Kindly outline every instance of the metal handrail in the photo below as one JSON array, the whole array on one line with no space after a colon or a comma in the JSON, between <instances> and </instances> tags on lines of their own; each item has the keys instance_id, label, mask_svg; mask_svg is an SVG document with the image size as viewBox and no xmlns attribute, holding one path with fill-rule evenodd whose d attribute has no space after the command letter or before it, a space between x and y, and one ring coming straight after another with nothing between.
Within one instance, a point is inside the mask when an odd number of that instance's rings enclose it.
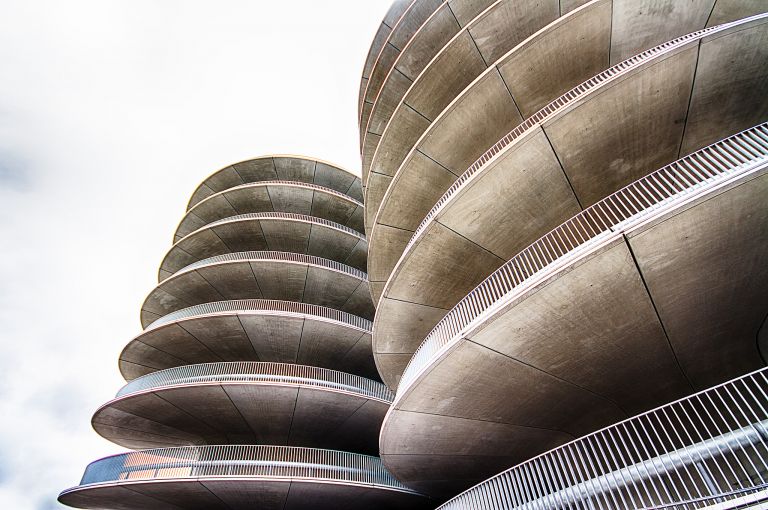
<instances>
[{"instance_id":1,"label":"metal handrail","mask_svg":"<svg viewBox=\"0 0 768 510\"><path fill-rule=\"evenodd\" d=\"M279 180L268 180L240 184L212 194L199 201L193 206L188 208L174 232L174 239L183 237L179 232L190 218L190 215L196 214L195 210L205 203L222 197L227 200L225 195L231 192L251 188L274 186L283 186L306 189L327 194L350 203L358 207L363 207L363 203L345 193L323 186L312 183L306 183L301 181Z\"/></svg>"},{"instance_id":2,"label":"metal handrail","mask_svg":"<svg viewBox=\"0 0 768 510\"><path fill-rule=\"evenodd\" d=\"M532 129L538 128L544 122L584 97L598 87L618 79L660 55L673 51L693 41L715 33L720 32L750 21L768 17L766 13L696 31L672 40L638 54L611 67L577 86L551 102L524 121L497 142L483 154L453 183L432 208L416 229L404 252L407 252L423 233L426 227L445 206L455 194L468 185L484 166L503 150Z\"/></svg>"},{"instance_id":3,"label":"metal handrail","mask_svg":"<svg viewBox=\"0 0 768 510\"><path fill-rule=\"evenodd\" d=\"M204 230L212 228L219 225L241 221L250 220L259 220L263 219L270 220L282 220L293 221L317 224L349 234L361 240L366 241L365 235L351 228L332 221L317 217L296 213L274 212L264 212L262 213L246 213L224 218L208 224L188 234L174 243L173 247L175 247L188 238Z\"/></svg>"},{"instance_id":4,"label":"metal handrail","mask_svg":"<svg viewBox=\"0 0 768 510\"><path fill-rule=\"evenodd\" d=\"M704 148L660 169L612 194L583 211L537 240L499 268L462 299L429 333L417 350L404 371L397 393L398 399L438 353L457 341L479 320L526 289L563 265L575 259L610 235L646 219L651 215L678 205L690 198L692 194L716 187L728 180L762 168L768 163L768 123L763 123Z\"/></svg>"},{"instance_id":5,"label":"metal handrail","mask_svg":"<svg viewBox=\"0 0 768 510\"><path fill-rule=\"evenodd\" d=\"M168 314L152 322L145 328L144 333L169 323L185 319L207 315L215 315L248 312L263 312L268 314L293 315L316 318L326 321L336 322L348 327L352 327L369 334L372 329L372 323L367 319L338 310L320 305L290 301L259 299L245 299L243 300L231 300L205 303L181 309Z\"/></svg>"},{"instance_id":6,"label":"metal handrail","mask_svg":"<svg viewBox=\"0 0 768 510\"><path fill-rule=\"evenodd\" d=\"M212 173L196 186L187 204L186 211L190 210L197 203L201 200L193 201L203 186L208 187L213 193L217 193L226 189L219 189L211 185L212 180L226 170L231 169L235 172L243 183L252 182L261 182L259 181L248 181L241 176L237 166L256 161L269 160L273 160L273 167L275 158L283 158L307 161L323 164L333 169L349 175L356 179L361 179L356 174L331 162L316 158L294 154L270 154L248 158L228 165Z\"/></svg>"},{"instance_id":7,"label":"metal handrail","mask_svg":"<svg viewBox=\"0 0 768 510\"><path fill-rule=\"evenodd\" d=\"M215 193L206 197L198 202L186 212L185 217L189 214L194 212L196 208L207 201L233 191L254 187L281 186L295 187L299 188L310 189L314 191L318 191L332 195L360 206L364 205L354 198L344 193L327 187L312 183L306 183L301 181L283 180L276 180L271 180L251 182L240 184Z\"/></svg>"},{"instance_id":8,"label":"metal handrail","mask_svg":"<svg viewBox=\"0 0 768 510\"><path fill-rule=\"evenodd\" d=\"M178 270L164 282L182 274L204 266L220 263L249 261L253 260L298 263L322 267L343 273L349 274L364 281L368 281L367 273L342 263L321 257L311 255L288 252L272 251L244 251L224 254L210 257L192 263Z\"/></svg>"},{"instance_id":9,"label":"metal handrail","mask_svg":"<svg viewBox=\"0 0 768 510\"><path fill-rule=\"evenodd\" d=\"M83 488L88 485L142 480L193 479L208 477L259 478L278 480L295 479L310 481L344 483L379 487L417 494L400 483L387 471L379 458L365 455L330 450L277 446L237 445L195 446L142 450L111 456L92 462L86 469L79 486L63 492L62 494Z\"/></svg>"},{"instance_id":10,"label":"metal handrail","mask_svg":"<svg viewBox=\"0 0 768 510\"><path fill-rule=\"evenodd\" d=\"M495 510L506 509L535 510L579 509L592 510L636 510L650 508L694 509L732 500L768 489L768 367L649 411L565 444L515 466L473 487L442 505L440 510Z\"/></svg>"},{"instance_id":11,"label":"metal handrail","mask_svg":"<svg viewBox=\"0 0 768 510\"><path fill-rule=\"evenodd\" d=\"M328 369L295 364L268 362L216 362L182 366L158 371L140 377L129 382L118 391L116 398L140 392L174 386L210 383L270 383L336 390L379 400L388 404L392 402L394 395L384 384L359 376Z\"/></svg>"}]
</instances>

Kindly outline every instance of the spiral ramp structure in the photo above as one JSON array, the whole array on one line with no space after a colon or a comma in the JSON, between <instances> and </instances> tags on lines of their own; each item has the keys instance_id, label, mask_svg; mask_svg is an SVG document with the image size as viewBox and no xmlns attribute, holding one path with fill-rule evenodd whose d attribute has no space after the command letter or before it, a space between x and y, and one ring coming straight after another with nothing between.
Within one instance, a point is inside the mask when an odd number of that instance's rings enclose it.
<instances>
[{"instance_id":1,"label":"spiral ramp structure","mask_svg":"<svg viewBox=\"0 0 768 510\"><path fill-rule=\"evenodd\" d=\"M417 1L392 7L401 17L378 34L361 81L360 124L365 227L368 243L368 275L376 310L371 343L381 380L397 394L382 426L379 447L384 466L405 485L440 499L452 498L444 508L737 508L766 504L766 382L764 372L768 305L768 192L765 174L768 156L768 3L748 0L463 1Z\"/></svg>"},{"instance_id":2,"label":"spiral ramp structure","mask_svg":"<svg viewBox=\"0 0 768 510\"><path fill-rule=\"evenodd\" d=\"M159 282L141 307L142 333L129 342L120 356L120 370L128 382L115 397L97 410L92 419L93 428L106 439L135 451L97 460L88 466L80 484L61 493L59 501L78 508L149 509L196 509L423 508L427 499L393 478L377 456L379 428L394 395L379 379L371 352L371 322L374 310L365 272L367 245L364 233L361 179L328 163L298 156L269 156L234 164L208 177L194 193L159 272Z\"/></svg>"}]
</instances>

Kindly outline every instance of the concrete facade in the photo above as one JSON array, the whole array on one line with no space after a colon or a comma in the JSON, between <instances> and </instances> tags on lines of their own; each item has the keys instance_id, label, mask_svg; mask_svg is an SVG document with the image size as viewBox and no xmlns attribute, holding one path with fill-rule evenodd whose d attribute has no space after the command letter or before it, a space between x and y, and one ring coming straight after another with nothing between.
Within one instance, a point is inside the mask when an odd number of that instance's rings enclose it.
<instances>
[{"instance_id":1,"label":"concrete facade","mask_svg":"<svg viewBox=\"0 0 768 510\"><path fill-rule=\"evenodd\" d=\"M435 36L430 59L408 80L392 70L381 83L376 98L360 121L366 232L369 244L368 273L376 310L372 339L378 373L397 396L381 430L380 447L383 463L405 484L442 500L507 468L595 430L764 366L758 340L768 303L764 289L768 277L760 262L766 255L766 190L765 185L768 52L766 5L758 1L656 2L637 0L596 0L577 2L486 2L464 23L453 23L444 41ZM474 508L518 508L489 499L490 487L461 502ZM442 3L411 38L425 37L441 11L461 2ZM529 483L557 484L543 473Z\"/></svg>"},{"instance_id":2,"label":"concrete facade","mask_svg":"<svg viewBox=\"0 0 768 510\"><path fill-rule=\"evenodd\" d=\"M749 27L738 24L726 30L712 30L651 53L631 66L617 66L599 75L592 85L557 101L558 106L540 111L505 138L503 146L495 146L493 160L472 167L413 228L417 231L387 281L380 300L374 338L375 355L385 357L387 352L400 354L412 352L441 317L489 274L542 235L600 199L685 154L766 119L765 89L768 55L765 51L768 24L758 19ZM704 90L729 90L731 101L717 110ZM708 63L716 56L743 63L723 71ZM381 375L389 385L395 384L401 373L397 370ZM698 121L708 109L709 122ZM407 208L401 207L398 214L408 215ZM372 245L371 270L375 264Z\"/></svg>"},{"instance_id":3,"label":"concrete facade","mask_svg":"<svg viewBox=\"0 0 768 510\"><path fill-rule=\"evenodd\" d=\"M99 460L88 466L80 484L61 493L60 502L80 508L172 509L321 508L422 508L428 500L390 476L377 456L379 428L395 395L379 381L371 349L371 325L374 309L365 272L367 245L363 229L360 179L326 162L295 156L267 156L231 165L213 174L198 187L174 236L174 243L161 265L158 284L141 306L142 333L130 342L120 356L120 369L129 383L93 414L92 423L97 433L120 446L140 450Z\"/></svg>"},{"instance_id":4,"label":"concrete facade","mask_svg":"<svg viewBox=\"0 0 768 510\"><path fill-rule=\"evenodd\" d=\"M768 502L768 332L768 4L761 0L405 0L393 3L375 35L363 69L358 102L362 178L329 163L300 156L272 155L232 164L207 177L194 192L159 271L158 283L141 306L142 332L127 344L118 363L128 384L93 414L92 425L105 439L136 450L89 464L80 485L62 492L60 502L81 508L225 509L381 508L638 510L653 507L730 509Z\"/></svg>"}]
</instances>

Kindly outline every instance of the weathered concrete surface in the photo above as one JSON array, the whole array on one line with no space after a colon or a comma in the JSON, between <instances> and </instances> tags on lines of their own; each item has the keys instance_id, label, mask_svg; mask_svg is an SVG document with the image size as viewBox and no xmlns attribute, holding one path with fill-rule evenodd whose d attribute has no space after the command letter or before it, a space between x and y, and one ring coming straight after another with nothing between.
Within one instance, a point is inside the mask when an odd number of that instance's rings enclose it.
<instances>
[{"instance_id":1,"label":"weathered concrete surface","mask_svg":"<svg viewBox=\"0 0 768 510\"><path fill-rule=\"evenodd\" d=\"M380 53L390 36L392 29L398 22L404 13L412 3L413 0L396 0L391 5L375 34L368 52L363 69L358 99L358 118L362 115L367 84Z\"/></svg>"},{"instance_id":2,"label":"weathered concrete surface","mask_svg":"<svg viewBox=\"0 0 768 510\"><path fill-rule=\"evenodd\" d=\"M369 266L375 299L380 279L389 277L378 305L379 311L374 327L374 350L379 364L378 356L413 352L440 318L483 279L533 241L586 207L624 186L689 152L768 119L768 24L753 22L744 30L735 29L702 40L651 61L621 79L601 85L580 100L526 130L481 168L467 185L452 193L406 253L402 253L414 223L400 229L376 224L371 238L372 246L379 240L379 249L372 251ZM381 374L387 384L394 388L405 365L388 364L394 371ZM424 203L414 180L409 187L397 187ZM410 209L399 201L391 201L399 216ZM391 275L384 267L403 255ZM715 60L729 63L720 73ZM390 214L386 223L397 223Z\"/></svg>"},{"instance_id":3,"label":"weathered concrete surface","mask_svg":"<svg viewBox=\"0 0 768 510\"><path fill-rule=\"evenodd\" d=\"M768 307L768 270L763 262L768 255L768 173L764 170L734 180L727 186L701 194L675 209L657 212L642 224L612 234L568 264L542 274L540 279L505 298L427 363L411 385L399 389L393 409L385 420L379 446L387 467L408 486L444 497L496 472L500 464L521 461L560 442L763 366L755 341ZM449 440L460 435L461 441Z\"/></svg>"},{"instance_id":4,"label":"weathered concrete surface","mask_svg":"<svg viewBox=\"0 0 768 510\"><path fill-rule=\"evenodd\" d=\"M374 455L378 453L378 432L390 402L368 397L364 394L325 388L308 379L302 384L263 382L212 382L168 386L123 396L101 406L93 416L92 425L99 434L118 445L133 449L209 444L256 444L294 446L332 449Z\"/></svg>"},{"instance_id":5,"label":"weathered concrete surface","mask_svg":"<svg viewBox=\"0 0 768 510\"><path fill-rule=\"evenodd\" d=\"M669 32L679 36L705 27L711 6L705 9L706 3L657 2L645 9L616 11L612 0L594 0L550 24L503 56L458 95L430 124L424 117L419 125L399 127L392 123L392 134L385 133L377 149L393 161L370 173L366 190L366 226L369 237L369 271L372 282L383 283L391 272L404 246L397 251L379 226L402 230L401 238L414 231L429 210L456 179L493 144L517 126L522 118L528 117L559 95L605 69L609 64L615 48L634 37L633 33L620 31L619 26L654 22L660 9L676 13L674 26L659 25L659 31L647 33L641 38L646 48L666 41ZM708 23L728 21L768 9L764 3L719 0ZM734 106L721 99L730 91L726 88L700 92L713 100L713 113L703 107L698 115L707 116L701 121L718 127L715 120L722 111ZM732 66L736 72L748 74L750 63L737 59L722 66ZM384 142L387 137L400 144L397 150ZM683 154L699 148L701 144L684 147ZM752 64L753 70L761 64L759 56ZM408 133L422 133L418 138L409 138ZM716 51L710 49L711 58L717 60ZM691 124L697 123L692 107ZM756 83L763 70L756 70ZM739 129L730 125L732 133ZM387 254L382 253L385 242ZM631 40L633 47L640 43ZM759 109L752 117L759 117ZM752 55L757 44L752 44Z\"/></svg>"},{"instance_id":6,"label":"weathered concrete surface","mask_svg":"<svg viewBox=\"0 0 768 510\"><path fill-rule=\"evenodd\" d=\"M361 147L363 154L363 181L366 179L375 146L370 144L370 138L377 139L403 96L413 82L445 45L463 28L485 9L500 0L450 0L440 4L411 37L406 45L400 48L395 60L375 95L368 98L367 108L363 108L363 114L360 119Z\"/></svg>"},{"instance_id":7,"label":"weathered concrete surface","mask_svg":"<svg viewBox=\"0 0 768 510\"><path fill-rule=\"evenodd\" d=\"M370 168L363 167L363 177L368 188L367 176L372 172L387 175L394 175L394 171L418 138L446 106L496 59L559 16L559 0L499 0L491 4L452 37L410 83L406 92L395 97L394 108L374 105L368 131L382 136L376 149ZM373 209L366 221L370 224L379 202L373 203Z\"/></svg>"},{"instance_id":8,"label":"weathered concrete surface","mask_svg":"<svg viewBox=\"0 0 768 510\"><path fill-rule=\"evenodd\" d=\"M314 307L303 313L287 312L278 303L260 302L249 307L244 303L228 312L216 312L204 311L146 330L130 342L121 353L119 363L122 374L128 381L158 370L186 365L222 361L259 361L301 364L338 370L373 379L379 379L372 355L371 346L370 323L353 317L337 317L332 310Z\"/></svg>"},{"instance_id":9,"label":"weathered concrete surface","mask_svg":"<svg viewBox=\"0 0 768 510\"><path fill-rule=\"evenodd\" d=\"M362 99L359 120L361 149L369 116L378 95L384 82L388 78L389 74L403 49L407 48L411 40L431 15L443 4L443 0L416 0L411 2L398 21L392 28L385 43L381 48L368 76L365 87L362 91L364 95Z\"/></svg>"},{"instance_id":10,"label":"weathered concrete surface","mask_svg":"<svg viewBox=\"0 0 768 510\"><path fill-rule=\"evenodd\" d=\"M297 182L267 181L246 184L234 187L212 195L199 202L186 213L176 230L174 237L174 242L212 222L241 214L271 212L282 212L300 214L326 219L353 229L364 234L363 221L363 204L346 195L324 187L319 187Z\"/></svg>"},{"instance_id":11,"label":"weathered concrete surface","mask_svg":"<svg viewBox=\"0 0 768 510\"><path fill-rule=\"evenodd\" d=\"M367 255L367 242L363 235L347 227L310 216L287 213L254 213L230 217L207 225L189 234L174 244L161 263L158 280L161 282L188 265L210 257L233 253L252 251L276 251L310 255L329 259L365 271Z\"/></svg>"},{"instance_id":12,"label":"weathered concrete surface","mask_svg":"<svg viewBox=\"0 0 768 510\"><path fill-rule=\"evenodd\" d=\"M255 182L278 180L295 181L320 185L348 195L358 201L362 201L361 179L348 171L340 168L330 163L301 156L275 155L261 157L233 164L222 169L205 179L194 192L189 202L188 210L206 197L233 187Z\"/></svg>"},{"instance_id":13,"label":"weathered concrete surface","mask_svg":"<svg viewBox=\"0 0 768 510\"><path fill-rule=\"evenodd\" d=\"M266 510L337 510L341 508L369 508L399 510L426 508L431 506L425 499L411 493L377 486L356 485L343 481L314 481L283 479L274 479L243 476L239 477L203 477L195 479L173 479L154 481L126 481L80 488L59 497L61 503L77 508L94 509L108 508L118 510L251 510L255 508Z\"/></svg>"},{"instance_id":14,"label":"weathered concrete surface","mask_svg":"<svg viewBox=\"0 0 768 510\"><path fill-rule=\"evenodd\" d=\"M203 303L241 299L264 299L290 301L314 304L332 308L368 319L373 318L374 310L364 273L348 267L338 266L318 257L284 258L281 253L268 252L239 254L231 260L217 260L179 272L162 282L148 295L141 308L141 323L144 328L161 317L178 310Z\"/></svg>"}]
</instances>

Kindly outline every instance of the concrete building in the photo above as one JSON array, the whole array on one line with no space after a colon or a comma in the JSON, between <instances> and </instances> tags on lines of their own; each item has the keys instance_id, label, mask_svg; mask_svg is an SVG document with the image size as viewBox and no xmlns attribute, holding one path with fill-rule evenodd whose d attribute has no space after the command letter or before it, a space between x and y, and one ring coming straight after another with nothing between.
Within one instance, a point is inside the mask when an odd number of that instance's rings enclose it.
<instances>
[{"instance_id":1,"label":"concrete building","mask_svg":"<svg viewBox=\"0 0 768 510\"><path fill-rule=\"evenodd\" d=\"M376 33L364 67L358 103L362 180L323 161L277 155L235 164L209 177L194 193L159 272L159 282L141 307L142 332L121 352L120 369L129 384L92 416L95 431L117 444L141 450L91 463L80 485L61 493L61 502L83 508L372 508L519 509L768 508L768 205L768 3L764 0L402 0L394 3Z\"/></svg>"},{"instance_id":2,"label":"concrete building","mask_svg":"<svg viewBox=\"0 0 768 510\"><path fill-rule=\"evenodd\" d=\"M93 415L93 428L109 441L138 451L101 459L88 466L80 484L61 493L60 502L80 508L151 509L198 509L420 508L427 500L391 477L378 458L378 432L394 395L379 379L372 356L371 331L374 310L365 272L367 247L363 229L361 179L326 162L295 156L270 156L234 164L210 176L196 190L174 236L174 243L160 266L159 283L141 306L142 333L128 343L120 357L120 368L128 383Z\"/></svg>"},{"instance_id":3,"label":"concrete building","mask_svg":"<svg viewBox=\"0 0 768 510\"><path fill-rule=\"evenodd\" d=\"M396 23L385 20L360 84L360 128L369 278L376 309L373 331L374 358L383 381L397 394L380 433L380 453L386 467L405 484L438 499L446 499L487 478L511 468L445 505L449 508L643 508L658 505L698 508L766 488L765 401L760 399L754 415L740 424L667 424L668 434L701 434L701 439L668 446L637 436L586 451L579 439L606 427L614 434L629 418L765 366L758 336L768 311L768 206L765 171L768 143L768 4L759 1L717 0L694 2L636 0L415 2L392 7L401 15ZM670 458L726 441L742 427L754 427L757 442L727 443L754 462L723 480L678 478L690 491L642 495L613 480L599 492L588 487L629 470L658 469L657 476L633 476L655 490L680 465ZM715 455L702 459L709 469L728 469L734 460ZM591 468L561 458L572 447ZM628 455L627 448L648 448L647 455ZM765 397L765 378L754 379ZM599 499L610 493L625 499Z\"/></svg>"}]
</instances>

